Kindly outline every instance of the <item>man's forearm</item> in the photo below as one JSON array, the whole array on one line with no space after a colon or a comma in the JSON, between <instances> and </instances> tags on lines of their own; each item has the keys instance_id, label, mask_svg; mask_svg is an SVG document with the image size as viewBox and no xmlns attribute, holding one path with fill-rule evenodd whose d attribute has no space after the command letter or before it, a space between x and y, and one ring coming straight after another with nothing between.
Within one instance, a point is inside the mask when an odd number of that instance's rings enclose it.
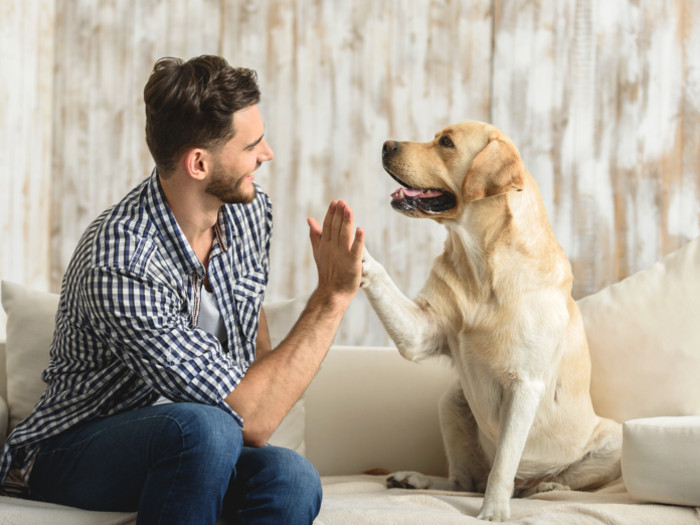
<instances>
[{"instance_id":1,"label":"man's forearm","mask_svg":"<svg viewBox=\"0 0 700 525\"><path fill-rule=\"evenodd\" d=\"M358 291L361 278L364 233L361 228L353 231L353 211L342 201L331 201L322 227L311 217L308 222L310 239L319 276L317 288L310 298L305 309L289 335L276 349L252 364L239 384L225 400L244 420L244 441L253 446L263 446L282 420L307 387L320 366L332 342L347 307Z\"/></svg>"},{"instance_id":2,"label":"man's forearm","mask_svg":"<svg viewBox=\"0 0 700 525\"><path fill-rule=\"evenodd\" d=\"M244 439L249 446L263 446L287 413L305 391L321 364L334 338L343 316L352 298L317 289L311 296L299 319L288 335L275 350L264 355L252 364L241 382L225 400L244 420Z\"/></svg>"}]
</instances>

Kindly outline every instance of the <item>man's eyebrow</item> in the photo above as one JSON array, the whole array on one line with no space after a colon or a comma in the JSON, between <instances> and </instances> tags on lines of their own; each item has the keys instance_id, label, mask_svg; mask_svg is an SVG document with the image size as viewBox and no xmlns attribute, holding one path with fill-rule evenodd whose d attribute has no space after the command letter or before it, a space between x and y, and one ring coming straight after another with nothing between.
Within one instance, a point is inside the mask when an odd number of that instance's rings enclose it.
<instances>
[{"instance_id":1,"label":"man's eyebrow","mask_svg":"<svg viewBox=\"0 0 700 525\"><path fill-rule=\"evenodd\" d=\"M256 146L262 141L264 137L264 132L258 139L248 145L243 149L248 150L255 148L254 147Z\"/></svg>"}]
</instances>

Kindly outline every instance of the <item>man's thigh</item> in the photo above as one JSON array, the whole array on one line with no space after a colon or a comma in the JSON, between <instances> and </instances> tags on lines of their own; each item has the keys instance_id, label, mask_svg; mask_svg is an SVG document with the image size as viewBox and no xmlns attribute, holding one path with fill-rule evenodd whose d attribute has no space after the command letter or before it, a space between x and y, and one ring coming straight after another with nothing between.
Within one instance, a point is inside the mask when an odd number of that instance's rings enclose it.
<instances>
[{"instance_id":1,"label":"man's thigh","mask_svg":"<svg viewBox=\"0 0 700 525\"><path fill-rule=\"evenodd\" d=\"M178 458L183 452L185 433L191 433L190 440L197 441L196 432L204 433L202 421L211 418L218 421L230 417L216 407L186 403L173 403L147 407L92 421L65 432L42 445L31 472L29 483L32 498L93 510L136 511L148 478L169 477L152 475L155 464L168 462L168 458ZM242 445L242 439L238 430L238 436L234 436L231 454L238 454ZM229 427L234 431L239 427L234 423ZM186 477L196 480L198 473ZM236 438L240 443L236 451L235 442Z\"/></svg>"}]
</instances>

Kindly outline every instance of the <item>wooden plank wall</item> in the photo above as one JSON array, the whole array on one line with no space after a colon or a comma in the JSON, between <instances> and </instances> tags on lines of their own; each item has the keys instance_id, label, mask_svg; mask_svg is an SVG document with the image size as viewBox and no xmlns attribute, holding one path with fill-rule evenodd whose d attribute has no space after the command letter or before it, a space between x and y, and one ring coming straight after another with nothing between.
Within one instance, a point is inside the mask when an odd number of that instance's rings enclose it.
<instances>
[{"instance_id":1,"label":"wooden plank wall","mask_svg":"<svg viewBox=\"0 0 700 525\"><path fill-rule=\"evenodd\" d=\"M315 270L307 237L306 216L321 218L330 199L343 198L350 203L367 234L367 246L410 296L420 289L433 258L440 253L444 236L437 224L404 218L387 205L394 185L380 167L380 148L386 138L427 141L442 126L468 118L494 122L513 138L541 188L556 234L573 263L575 297L586 295L643 268L700 234L700 0L388 0L382 3L369 0L0 0L0 255L0 277L56 291L75 244L88 222L149 173L152 163L143 139L143 87L155 59L165 55L186 57L212 52L258 71L263 92L261 107L276 159L259 170L258 179L274 199L276 224L269 299L278 299L308 293L315 285ZM335 341L344 344L384 344L389 341L361 292L351 308Z\"/></svg>"}]
</instances>

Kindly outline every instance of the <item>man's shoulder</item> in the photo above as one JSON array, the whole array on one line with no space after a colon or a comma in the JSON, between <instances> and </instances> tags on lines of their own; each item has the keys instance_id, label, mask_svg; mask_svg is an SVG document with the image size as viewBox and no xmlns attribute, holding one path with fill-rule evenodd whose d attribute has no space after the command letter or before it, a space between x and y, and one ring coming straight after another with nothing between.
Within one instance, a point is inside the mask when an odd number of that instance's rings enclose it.
<instances>
[{"instance_id":1,"label":"man's shoulder","mask_svg":"<svg viewBox=\"0 0 700 525\"><path fill-rule=\"evenodd\" d=\"M138 258L146 256L159 243L159 236L158 231L152 219L152 210L149 210L148 202L144 195L144 184L142 183L132 190L119 202L99 216L87 231L87 241L90 245L92 256L92 263L96 266L114 267L120 269L128 267L138 262Z\"/></svg>"}]
</instances>

